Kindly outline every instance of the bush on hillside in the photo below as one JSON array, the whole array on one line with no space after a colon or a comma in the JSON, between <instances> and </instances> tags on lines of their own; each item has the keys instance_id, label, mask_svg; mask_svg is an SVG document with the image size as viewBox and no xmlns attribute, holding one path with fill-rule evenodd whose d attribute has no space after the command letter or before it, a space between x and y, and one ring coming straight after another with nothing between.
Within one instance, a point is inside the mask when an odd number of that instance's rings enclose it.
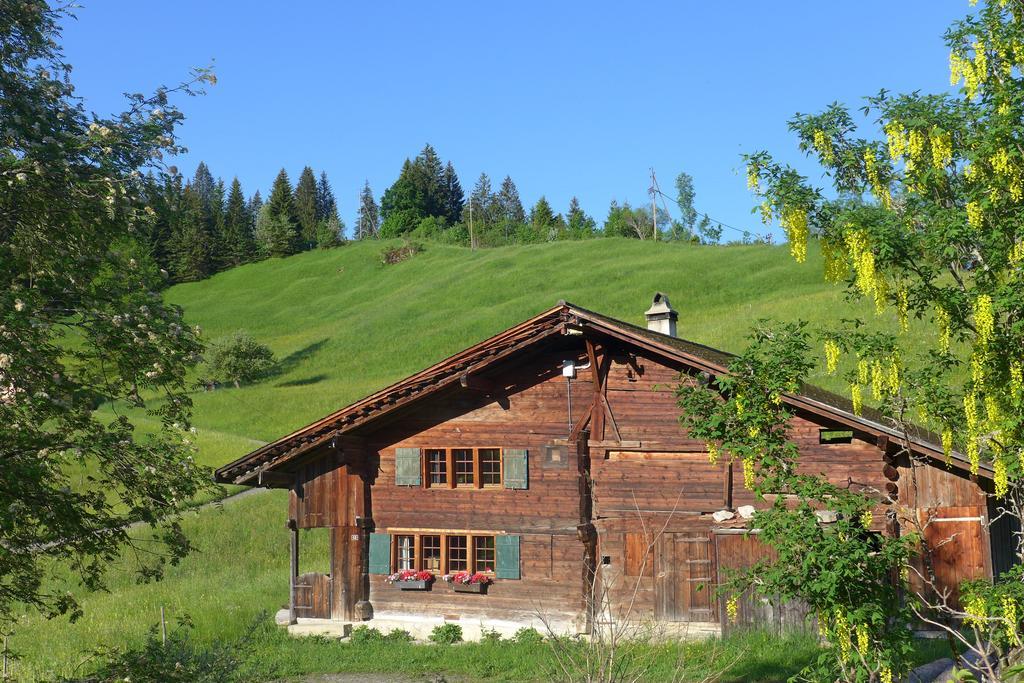
<instances>
[{"instance_id":1,"label":"bush on hillside","mask_svg":"<svg viewBox=\"0 0 1024 683\"><path fill-rule=\"evenodd\" d=\"M94 653L98 663L85 678L65 679L77 683L119 683L125 681L136 683L227 683L253 680L254 676L248 660L253 650L255 633L267 623L266 614L261 614L241 638L229 642L218 641L208 644L198 643L192 636L192 623L187 615L179 619L177 626L168 633L165 642L159 626L152 626L142 644L134 648L103 648ZM272 676L273 672L267 671L265 661L259 676Z\"/></svg>"},{"instance_id":2,"label":"bush on hillside","mask_svg":"<svg viewBox=\"0 0 1024 683\"><path fill-rule=\"evenodd\" d=\"M213 341L208 347L205 357L206 374L204 380L208 388L224 382L231 382L237 388L243 382L252 382L266 374L274 364L273 352L265 345L259 343L244 331L238 330L230 335Z\"/></svg>"},{"instance_id":3,"label":"bush on hillside","mask_svg":"<svg viewBox=\"0 0 1024 683\"><path fill-rule=\"evenodd\" d=\"M385 248L381 253L381 260L383 265L393 265L406 260L423 251L423 246L417 242L404 242L401 246Z\"/></svg>"}]
</instances>

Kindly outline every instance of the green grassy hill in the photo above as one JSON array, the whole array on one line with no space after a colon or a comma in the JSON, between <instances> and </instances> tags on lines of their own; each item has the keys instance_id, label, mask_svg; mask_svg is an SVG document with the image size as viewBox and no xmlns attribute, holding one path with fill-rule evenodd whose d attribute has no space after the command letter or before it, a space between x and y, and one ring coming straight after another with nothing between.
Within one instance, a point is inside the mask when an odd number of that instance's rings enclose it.
<instances>
[{"instance_id":1,"label":"green grassy hill","mask_svg":"<svg viewBox=\"0 0 1024 683\"><path fill-rule=\"evenodd\" d=\"M608 239L476 251L433 245L407 262L389 266L380 265L381 243L366 243L243 266L201 282L176 286L166 294L210 340L240 328L272 347L281 362L274 376L255 385L194 393L198 447L204 464L219 465L545 309L562 299L639 325L655 290L665 291L679 312L679 336L728 350L739 350L752 323L758 318L805 319L824 325L851 314L840 289L823 283L820 258L813 252L805 265L795 264L784 247L704 247ZM10 643L22 656L18 671L27 676L69 672L92 646L137 641L158 618L161 605L172 618L188 612L203 637L238 635L260 610L275 610L287 601L287 549L285 496L280 492L265 492L191 515L187 525L200 551L170 571L161 585L134 585L125 570L116 569L111 593L88 596L84 601L85 616L76 624L25 617ZM835 389L835 378L818 378Z\"/></svg>"}]
</instances>

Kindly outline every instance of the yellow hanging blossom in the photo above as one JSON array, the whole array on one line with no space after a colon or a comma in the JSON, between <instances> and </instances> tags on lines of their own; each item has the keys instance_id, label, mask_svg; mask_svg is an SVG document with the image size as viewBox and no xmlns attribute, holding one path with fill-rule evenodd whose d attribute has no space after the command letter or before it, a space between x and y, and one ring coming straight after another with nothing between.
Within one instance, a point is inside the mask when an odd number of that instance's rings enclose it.
<instances>
[{"instance_id":1,"label":"yellow hanging blossom","mask_svg":"<svg viewBox=\"0 0 1024 683\"><path fill-rule=\"evenodd\" d=\"M899 161L903 156L907 149L907 144L906 131L900 122L893 120L883 128L887 136L887 140L889 155L892 161Z\"/></svg>"},{"instance_id":2,"label":"yellow hanging blossom","mask_svg":"<svg viewBox=\"0 0 1024 683\"><path fill-rule=\"evenodd\" d=\"M865 359L859 359L857 366L857 382L862 385L867 384L869 380L869 362Z\"/></svg>"},{"instance_id":3,"label":"yellow hanging blossom","mask_svg":"<svg viewBox=\"0 0 1024 683\"><path fill-rule=\"evenodd\" d=\"M735 399L735 409L738 416L743 416L745 408L744 397L738 394Z\"/></svg>"},{"instance_id":4,"label":"yellow hanging blossom","mask_svg":"<svg viewBox=\"0 0 1024 683\"><path fill-rule=\"evenodd\" d=\"M840 349L838 344L833 340L830 339L825 341L824 346L824 350L826 362L826 368L829 375L834 374L837 368L840 355Z\"/></svg>"},{"instance_id":5,"label":"yellow hanging blossom","mask_svg":"<svg viewBox=\"0 0 1024 683\"><path fill-rule=\"evenodd\" d=\"M766 200L761 203L760 208L760 213L761 219L763 224L767 225L771 223L772 217L772 207L769 201Z\"/></svg>"},{"instance_id":6,"label":"yellow hanging blossom","mask_svg":"<svg viewBox=\"0 0 1024 683\"><path fill-rule=\"evenodd\" d=\"M1010 380L1011 395L1015 400L1019 400L1024 394L1024 367L1021 362L1016 360L1010 362L1009 370Z\"/></svg>"},{"instance_id":7,"label":"yellow hanging blossom","mask_svg":"<svg viewBox=\"0 0 1024 683\"><path fill-rule=\"evenodd\" d=\"M980 174L978 167L971 163L969 163L964 166L963 173L964 177L968 180L972 182L978 178Z\"/></svg>"},{"instance_id":8,"label":"yellow hanging blossom","mask_svg":"<svg viewBox=\"0 0 1024 683\"><path fill-rule=\"evenodd\" d=\"M955 86L963 79L966 65L965 62L961 56L955 52L951 52L949 57L950 79L950 85Z\"/></svg>"},{"instance_id":9,"label":"yellow hanging blossom","mask_svg":"<svg viewBox=\"0 0 1024 683\"><path fill-rule=\"evenodd\" d=\"M876 359L871 362L871 377L872 395L875 400L881 399L884 395L885 379L882 364L880 360Z\"/></svg>"},{"instance_id":10,"label":"yellow hanging blossom","mask_svg":"<svg viewBox=\"0 0 1024 683\"><path fill-rule=\"evenodd\" d=\"M941 171L952 162L952 139L950 134L937 126L933 126L930 132L930 139L932 158L932 164L935 169Z\"/></svg>"},{"instance_id":11,"label":"yellow hanging blossom","mask_svg":"<svg viewBox=\"0 0 1024 683\"><path fill-rule=\"evenodd\" d=\"M803 208L789 206L782 209L780 223L784 230L790 245L790 253L798 263L802 263L806 260L807 250L807 242L809 234L807 211Z\"/></svg>"},{"instance_id":12,"label":"yellow hanging blossom","mask_svg":"<svg viewBox=\"0 0 1024 683\"><path fill-rule=\"evenodd\" d=\"M870 530L873 522L873 514L871 510L867 509L862 512L860 518L860 522L864 529Z\"/></svg>"},{"instance_id":13,"label":"yellow hanging blossom","mask_svg":"<svg viewBox=\"0 0 1024 683\"><path fill-rule=\"evenodd\" d=\"M938 341L941 353L948 353L950 348L951 324L951 319L949 313L941 307L936 307L935 318L939 331L939 336Z\"/></svg>"},{"instance_id":14,"label":"yellow hanging blossom","mask_svg":"<svg viewBox=\"0 0 1024 683\"><path fill-rule=\"evenodd\" d=\"M717 463L720 454L717 446L714 442L708 441L706 444L709 462L713 465Z\"/></svg>"},{"instance_id":15,"label":"yellow hanging blossom","mask_svg":"<svg viewBox=\"0 0 1024 683\"><path fill-rule=\"evenodd\" d=\"M819 153L822 159L825 163L830 165L834 163L835 159L832 141L827 134L822 130L818 129L813 132L813 143L815 148Z\"/></svg>"},{"instance_id":16,"label":"yellow hanging blossom","mask_svg":"<svg viewBox=\"0 0 1024 683\"><path fill-rule=\"evenodd\" d=\"M1004 458L998 451L993 459L993 476L994 492L997 498L1004 498L1008 492L1008 479L1007 466Z\"/></svg>"},{"instance_id":17,"label":"yellow hanging blossom","mask_svg":"<svg viewBox=\"0 0 1024 683\"><path fill-rule=\"evenodd\" d=\"M973 229L978 230L982 227L983 221L983 211L980 203L976 201L971 201L966 203L966 212L968 225Z\"/></svg>"},{"instance_id":18,"label":"yellow hanging blossom","mask_svg":"<svg viewBox=\"0 0 1024 683\"><path fill-rule=\"evenodd\" d=\"M1002 599L1003 620L1005 625L1006 638L1013 644L1019 646L1021 645L1021 640L1018 631L1017 605L1013 597L1005 596Z\"/></svg>"},{"instance_id":19,"label":"yellow hanging blossom","mask_svg":"<svg viewBox=\"0 0 1024 683\"><path fill-rule=\"evenodd\" d=\"M861 385L856 383L850 384L851 390L851 397L853 409L855 415L860 415L862 411L862 396Z\"/></svg>"},{"instance_id":20,"label":"yellow hanging blossom","mask_svg":"<svg viewBox=\"0 0 1024 683\"><path fill-rule=\"evenodd\" d=\"M868 630L866 624L859 624L856 628L857 646L858 652L863 656L867 656L870 643Z\"/></svg>"},{"instance_id":21,"label":"yellow hanging blossom","mask_svg":"<svg viewBox=\"0 0 1024 683\"><path fill-rule=\"evenodd\" d=\"M836 642L840 649L840 657L843 662L848 660L852 649L851 634L851 630L845 614L841 608L836 608L833 620L833 631Z\"/></svg>"},{"instance_id":22,"label":"yellow hanging blossom","mask_svg":"<svg viewBox=\"0 0 1024 683\"><path fill-rule=\"evenodd\" d=\"M828 640L830 632L828 622L828 613L819 613L817 616L819 636L824 640Z\"/></svg>"},{"instance_id":23,"label":"yellow hanging blossom","mask_svg":"<svg viewBox=\"0 0 1024 683\"><path fill-rule=\"evenodd\" d=\"M845 279L848 273L848 265L844 253L836 242L827 238L822 238L820 241L824 264L824 274L826 282L835 283L840 282Z\"/></svg>"},{"instance_id":24,"label":"yellow hanging blossom","mask_svg":"<svg viewBox=\"0 0 1024 683\"><path fill-rule=\"evenodd\" d=\"M875 270L872 286L876 315L881 315L885 310L889 288L882 274Z\"/></svg>"},{"instance_id":25,"label":"yellow hanging blossom","mask_svg":"<svg viewBox=\"0 0 1024 683\"><path fill-rule=\"evenodd\" d=\"M978 474L980 465L980 447L976 436L969 436L966 446L966 452L970 465L970 473L975 476Z\"/></svg>"},{"instance_id":26,"label":"yellow hanging blossom","mask_svg":"<svg viewBox=\"0 0 1024 683\"><path fill-rule=\"evenodd\" d=\"M1000 406L996 398L991 395L986 395L984 399L984 403L986 414L986 419L993 430L998 429L998 425L1001 423L1002 417Z\"/></svg>"},{"instance_id":27,"label":"yellow hanging blossom","mask_svg":"<svg viewBox=\"0 0 1024 683\"><path fill-rule=\"evenodd\" d=\"M757 438L760 433L760 428L755 425L748 428L748 435L752 438Z\"/></svg>"},{"instance_id":28,"label":"yellow hanging blossom","mask_svg":"<svg viewBox=\"0 0 1024 683\"><path fill-rule=\"evenodd\" d=\"M909 328L909 318L908 314L909 306L909 298L908 291L904 288L900 288L896 294L896 308L898 321L901 332L907 332Z\"/></svg>"},{"instance_id":29,"label":"yellow hanging blossom","mask_svg":"<svg viewBox=\"0 0 1024 683\"><path fill-rule=\"evenodd\" d=\"M971 380L974 385L978 387L984 386L985 380L985 359L983 355L975 352L971 357L970 362L971 376Z\"/></svg>"},{"instance_id":30,"label":"yellow hanging blossom","mask_svg":"<svg viewBox=\"0 0 1024 683\"><path fill-rule=\"evenodd\" d=\"M1006 177L1010 175L1010 161L1008 153L1005 148L1000 148L997 152L990 157L989 161L996 175L1002 177Z\"/></svg>"},{"instance_id":31,"label":"yellow hanging blossom","mask_svg":"<svg viewBox=\"0 0 1024 683\"><path fill-rule=\"evenodd\" d=\"M967 616L964 619L964 623L975 628L981 628L985 626L987 614L987 606L983 598L975 595L968 599L964 605L964 610Z\"/></svg>"},{"instance_id":32,"label":"yellow hanging blossom","mask_svg":"<svg viewBox=\"0 0 1024 683\"><path fill-rule=\"evenodd\" d=\"M879 677L880 683L893 683L893 674L891 669L888 665L883 665L879 672Z\"/></svg>"},{"instance_id":33,"label":"yellow hanging blossom","mask_svg":"<svg viewBox=\"0 0 1024 683\"><path fill-rule=\"evenodd\" d=\"M742 466L743 470L744 486L749 490L753 490L755 482L754 464L752 458L744 458Z\"/></svg>"},{"instance_id":34,"label":"yellow hanging blossom","mask_svg":"<svg viewBox=\"0 0 1024 683\"><path fill-rule=\"evenodd\" d=\"M862 230L850 230L845 233L844 237L848 247L856 274L856 286L866 296L874 297L876 305L876 310L883 310L887 288L884 278L876 271L874 255L870 249L867 234Z\"/></svg>"},{"instance_id":35,"label":"yellow hanging blossom","mask_svg":"<svg viewBox=\"0 0 1024 683\"><path fill-rule=\"evenodd\" d=\"M974 52L973 69L971 69L971 79L973 87L967 97L972 98L977 93L978 87L987 80L988 72L988 56L985 44L981 41L977 41L973 44Z\"/></svg>"},{"instance_id":36,"label":"yellow hanging blossom","mask_svg":"<svg viewBox=\"0 0 1024 683\"><path fill-rule=\"evenodd\" d=\"M992 298L986 294L982 294L977 297L974 302L973 309L974 320L978 344L983 348L987 347L993 336L995 319L994 318Z\"/></svg>"},{"instance_id":37,"label":"yellow hanging blossom","mask_svg":"<svg viewBox=\"0 0 1024 683\"><path fill-rule=\"evenodd\" d=\"M865 164L865 172L874 195L886 209L892 209L892 200L890 191L887 185L883 184L878 168L875 152L872 147L866 147L863 156Z\"/></svg>"},{"instance_id":38,"label":"yellow hanging blossom","mask_svg":"<svg viewBox=\"0 0 1024 683\"><path fill-rule=\"evenodd\" d=\"M759 191L759 169L757 165L753 163L747 164L747 189L754 191Z\"/></svg>"},{"instance_id":39,"label":"yellow hanging blossom","mask_svg":"<svg viewBox=\"0 0 1024 683\"><path fill-rule=\"evenodd\" d=\"M921 131L914 129L909 132L907 147L908 157L906 160L906 166L908 171L914 171L919 163L922 159L924 152L926 137Z\"/></svg>"},{"instance_id":40,"label":"yellow hanging blossom","mask_svg":"<svg viewBox=\"0 0 1024 683\"><path fill-rule=\"evenodd\" d=\"M1020 265L1024 260L1024 240L1016 241L1011 249L1009 257L1010 264L1014 266Z\"/></svg>"},{"instance_id":41,"label":"yellow hanging blossom","mask_svg":"<svg viewBox=\"0 0 1024 683\"><path fill-rule=\"evenodd\" d=\"M898 351L889 357L888 362L887 373L885 377L885 388L890 395L896 395L899 391L901 377L900 372L900 357Z\"/></svg>"},{"instance_id":42,"label":"yellow hanging blossom","mask_svg":"<svg viewBox=\"0 0 1024 683\"><path fill-rule=\"evenodd\" d=\"M738 616L738 597L735 595L730 595L726 603L726 609L728 617L730 623L736 623Z\"/></svg>"},{"instance_id":43,"label":"yellow hanging blossom","mask_svg":"<svg viewBox=\"0 0 1024 683\"><path fill-rule=\"evenodd\" d=\"M977 396L973 391L965 394L963 401L965 417L969 435L977 434L977 429L979 423L977 409Z\"/></svg>"},{"instance_id":44,"label":"yellow hanging blossom","mask_svg":"<svg viewBox=\"0 0 1024 683\"><path fill-rule=\"evenodd\" d=\"M951 465L953 444L953 430L948 426L943 429L941 439L946 466Z\"/></svg>"}]
</instances>

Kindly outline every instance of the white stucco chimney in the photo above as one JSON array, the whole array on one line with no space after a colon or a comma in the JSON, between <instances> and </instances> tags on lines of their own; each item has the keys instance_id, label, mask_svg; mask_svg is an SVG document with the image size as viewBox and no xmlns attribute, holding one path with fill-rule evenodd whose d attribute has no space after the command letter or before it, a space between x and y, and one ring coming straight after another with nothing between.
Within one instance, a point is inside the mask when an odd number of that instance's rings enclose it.
<instances>
[{"instance_id":1,"label":"white stucco chimney","mask_svg":"<svg viewBox=\"0 0 1024 683\"><path fill-rule=\"evenodd\" d=\"M676 338L677 334L676 324L678 317L678 313L671 307L668 297L664 293L658 292L654 296L651 307L645 313L648 329L657 332L671 336Z\"/></svg>"}]
</instances>

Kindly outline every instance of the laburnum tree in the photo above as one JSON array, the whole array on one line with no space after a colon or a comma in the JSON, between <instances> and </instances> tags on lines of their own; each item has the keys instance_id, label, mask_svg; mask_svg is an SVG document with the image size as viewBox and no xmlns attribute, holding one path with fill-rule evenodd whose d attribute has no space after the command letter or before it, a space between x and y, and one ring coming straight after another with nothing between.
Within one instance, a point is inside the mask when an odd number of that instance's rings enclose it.
<instances>
[{"instance_id":1,"label":"laburnum tree","mask_svg":"<svg viewBox=\"0 0 1024 683\"><path fill-rule=\"evenodd\" d=\"M109 118L88 114L75 94L60 43L59 23L70 15L42 0L0 3L0 338L0 593L0 624L6 625L26 608L48 614L79 613L75 590L49 579L68 565L86 588L102 588L106 569L122 561L122 549L134 545L141 578L157 577L167 560L176 561L191 549L176 520L185 505L210 484L210 473L193 462L189 438L190 403L185 375L201 356L197 332L184 323L181 310L164 302L159 292L162 277L136 238L154 213L142 200L146 171L163 172L161 158L181 152L175 134L183 116L171 101L175 94L191 93L214 76L203 69L181 87L157 89L154 95L129 94L125 111ZM148 436L135 432L130 410L101 411L96 408L108 400L150 415L160 429Z\"/></svg>"},{"instance_id":2,"label":"laburnum tree","mask_svg":"<svg viewBox=\"0 0 1024 683\"><path fill-rule=\"evenodd\" d=\"M1024 2L997 0L981 5L946 31L954 94L895 94L884 91L866 99L861 126L847 108L835 103L819 114L797 115L789 122L802 150L821 164L831 188L818 187L797 169L761 151L747 156L749 186L762 198L761 213L766 220L777 219L785 230L794 259L804 262L810 240L817 240L824 255L825 278L872 302L881 318L871 327L855 321L824 334L824 360L830 373L848 357L847 379L855 412L872 398L889 421L905 435L904 447L919 425L937 434L948 457L962 453L974 475L985 469L992 477L996 518L1007 516L1020 525L1024 502L1024 234ZM964 587L963 607L947 603L929 591L917 590L916 617L946 629L952 643L979 653L988 677L1002 681L1021 675L1024 604L1024 571L1020 565L991 581L976 581ZM902 534L920 533L929 522L892 502ZM913 317L932 330L925 352L915 351L906 334ZM904 574L921 574L906 590L934 581L926 562L932 549L922 541L926 569L903 566ZM832 643L843 641L858 624L850 623L828 635ZM1020 534L1015 536L1017 559L1024 559ZM915 485L914 467L908 485Z\"/></svg>"}]
</instances>

